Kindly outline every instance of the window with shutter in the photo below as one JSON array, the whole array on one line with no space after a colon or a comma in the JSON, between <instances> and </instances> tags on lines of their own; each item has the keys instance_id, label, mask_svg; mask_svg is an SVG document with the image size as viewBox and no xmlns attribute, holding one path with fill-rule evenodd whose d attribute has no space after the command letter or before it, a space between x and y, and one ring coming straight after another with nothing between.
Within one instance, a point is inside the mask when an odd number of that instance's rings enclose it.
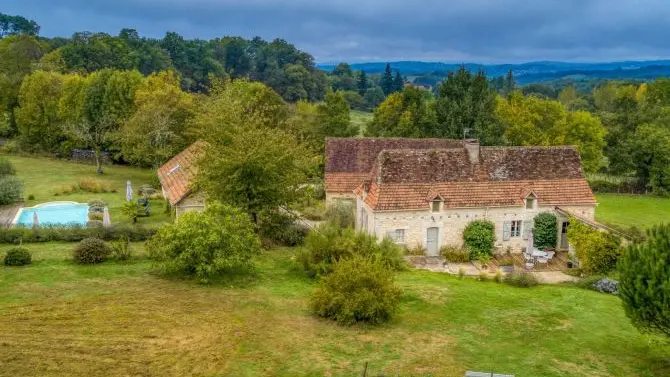
<instances>
[{"instance_id":1,"label":"window with shutter","mask_svg":"<svg viewBox=\"0 0 670 377\"><path fill-rule=\"evenodd\" d=\"M523 228L522 230L523 234L523 238L524 240L528 240L529 239L529 235L533 227L533 222L531 221L523 221Z\"/></svg>"},{"instance_id":2,"label":"window with shutter","mask_svg":"<svg viewBox=\"0 0 670 377\"><path fill-rule=\"evenodd\" d=\"M511 228L510 232L511 237L520 237L521 235L521 231L522 221L520 220L513 220L515 221L511 221Z\"/></svg>"},{"instance_id":3,"label":"window with shutter","mask_svg":"<svg viewBox=\"0 0 670 377\"><path fill-rule=\"evenodd\" d=\"M511 235L511 221L505 221L503 224L503 240L506 241L510 239Z\"/></svg>"}]
</instances>

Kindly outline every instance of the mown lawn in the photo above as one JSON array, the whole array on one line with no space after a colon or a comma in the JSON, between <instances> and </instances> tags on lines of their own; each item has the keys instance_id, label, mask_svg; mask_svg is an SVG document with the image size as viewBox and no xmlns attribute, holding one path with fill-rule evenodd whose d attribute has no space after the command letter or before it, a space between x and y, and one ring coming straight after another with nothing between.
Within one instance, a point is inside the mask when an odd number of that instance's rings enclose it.
<instances>
[{"instance_id":1,"label":"mown lawn","mask_svg":"<svg viewBox=\"0 0 670 377\"><path fill-rule=\"evenodd\" d=\"M519 376L670 376L670 347L653 337L641 335L627 320L617 297L565 286L546 286L524 289L421 271L410 271L397 274L403 292L400 314L390 323L379 327L356 326L345 328L310 315L306 298L315 285L292 268L295 248L265 252L259 257L256 279L245 278L204 286L190 282L163 278L150 274L150 262L142 255L127 263L108 262L98 266L76 266L69 260L72 243L29 244L36 262L28 267L0 269L0 376L131 376L358 376L367 361L372 375L384 370L388 375L441 376L463 376L465 369L510 373ZM134 244L135 251L142 253L142 244ZM9 246L0 246L0 257Z\"/></svg>"},{"instance_id":2,"label":"mown lawn","mask_svg":"<svg viewBox=\"0 0 670 377\"><path fill-rule=\"evenodd\" d=\"M597 221L607 224L626 227L635 226L639 228L648 228L653 225L665 222L670 222L670 198L664 198L649 196L617 194L597 194L596 199L599 204L595 211Z\"/></svg>"},{"instance_id":3,"label":"mown lawn","mask_svg":"<svg viewBox=\"0 0 670 377\"><path fill-rule=\"evenodd\" d=\"M17 176L24 182L24 190L25 206L31 206L42 203L54 201L65 201L86 202L94 198L99 198L105 201L110 209L110 217L113 223L127 223L131 221L122 216L121 208L125 202L125 195L126 181L130 180L135 191L140 185L151 183L153 170L124 166L104 166L104 175L96 175L95 166L54 159L34 157L6 156L16 168ZM91 179L103 182L110 187L116 189L116 192L104 193L77 192L68 194L63 193L65 186L76 184L82 179ZM151 200L151 216L147 218L140 218L138 222L145 224L158 224L170 219L165 212L165 206L163 200ZM35 200L28 200L30 195L34 196ZM135 193L134 200L138 197Z\"/></svg>"}]
</instances>

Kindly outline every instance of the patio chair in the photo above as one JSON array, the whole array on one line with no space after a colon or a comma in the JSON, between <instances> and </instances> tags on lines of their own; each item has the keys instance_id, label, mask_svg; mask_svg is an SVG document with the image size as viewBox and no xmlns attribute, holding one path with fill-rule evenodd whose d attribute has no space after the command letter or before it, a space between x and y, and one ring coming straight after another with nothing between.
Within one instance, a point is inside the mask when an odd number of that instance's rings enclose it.
<instances>
[{"instance_id":1,"label":"patio chair","mask_svg":"<svg viewBox=\"0 0 670 377\"><path fill-rule=\"evenodd\" d=\"M540 264L548 265L548 261L549 261L547 257L538 257L537 259L537 263Z\"/></svg>"},{"instance_id":2,"label":"patio chair","mask_svg":"<svg viewBox=\"0 0 670 377\"><path fill-rule=\"evenodd\" d=\"M547 254L546 258L550 261L552 260L555 255L555 251L547 251L546 254Z\"/></svg>"}]
</instances>

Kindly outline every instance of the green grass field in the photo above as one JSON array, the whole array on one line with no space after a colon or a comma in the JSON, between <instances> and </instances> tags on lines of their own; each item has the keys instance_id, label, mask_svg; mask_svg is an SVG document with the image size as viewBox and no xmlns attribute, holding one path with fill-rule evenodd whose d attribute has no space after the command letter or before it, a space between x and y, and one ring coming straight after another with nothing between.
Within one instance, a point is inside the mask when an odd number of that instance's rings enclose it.
<instances>
[{"instance_id":1,"label":"green grass field","mask_svg":"<svg viewBox=\"0 0 670 377\"><path fill-rule=\"evenodd\" d=\"M670 198L662 198L649 196L633 195L607 194L597 194L596 199L599 204L596 210L596 220L603 223L617 226L628 227L635 226L639 228L647 228L653 225L665 222L670 222Z\"/></svg>"},{"instance_id":2,"label":"green grass field","mask_svg":"<svg viewBox=\"0 0 670 377\"><path fill-rule=\"evenodd\" d=\"M125 201L126 180L130 180L135 191L140 185L151 183L151 178L154 173L150 170L124 166L104 166L104 175L96 175L95 166L91 165L75 163L64 160L30 157L6 156L14 165L18 176L24 183L25 206L31 206L42 203L54 201L65 201L86 202L91 199L99 198L105 201L110 209L110 217L113 223L127 223L131 221L121 215L121 208ZM63 194L63 188L68 185L77 184L80 179L94 179L105 183L118 191L109 193L91 193L82 191L69 194ZM156 224L164 222L169 218L165 211L165 206L163 200L151 200L151 216L147 218L140 218L138 223L151 224ZM27 200L30 195L34 196L35 200Z\"/></svg>"},{"instance_id":3,"label":"green grass field","mask_svg":"<svg viewBox=\"0 0 670 377\"><path fill-rule=\"evenodd\" d=\"M366 129L367 125L373 118L373 113L369 112L365 112L356 110L352 110L350 113L350 123L359 127L360 133L359 131L359 136L363 136Z\"/></svg>"},{"instance_id":4,"label":"green grass field","mask_svg":"<svg viewBox=\"0 0 670 377\"><path fill-rule=\"evenodd\" d=\"M15 268L0 267L0 376L130 376L358 376L367 361L371 377L384 370L389 376L462 376L467 369L536 377L595 376L670 376L670 346L633 328L624 314L617 297L566 286L543 286L526 289L423 271L409 271L397 274L403 293L400 311L391 323L378 327L359 326L343 327L309 314L307 298L315 285L293 268L295 248L264 252L258 259L256 277L208 286L151 275L149 261L143 256L141 243L132 246L141 255L126 263L107 262L97 266L76 266L70 261L71 243L28 244L36 262L31 266ZM0 246L0 257L9 246Z\"/></svg>"}]
</instances>

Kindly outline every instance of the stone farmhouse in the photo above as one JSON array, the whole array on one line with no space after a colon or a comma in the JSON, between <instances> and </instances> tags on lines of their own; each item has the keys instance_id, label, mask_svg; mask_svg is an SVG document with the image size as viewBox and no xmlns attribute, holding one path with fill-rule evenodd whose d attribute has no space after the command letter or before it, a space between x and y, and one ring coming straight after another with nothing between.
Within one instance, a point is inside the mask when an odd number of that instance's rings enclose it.
<instances>
[{"instance_id":1,"label":"stone farmhouse","mask_svg":"<svg viewBox=\"0 0 670 377\"><path fill-rule=\"evenodd\" d=\"M587 222L593 222L596 203L595 198L582 172L578 151L573 147L481 147L476 140L461 141L437 139L327 139L325 181L327 201L348 200L355 204L357 229L374 234L379 238L390 237L398 243L410 247L421 245L426 248L428 255L437 255L443 245L462 246L462 230L473 220L485 219L494 222L496 235L496 252L508 250L518 252L527 245L529 233L533 227L533 219L539 212L550 211L558 216L557 249L567 249L567 222L570 215Z\"/></svg>"},{"instance_id":2,"label":"stone farmhouse","mask_svg":"<svg viewBox=\"0 0 670 377\"><path fill-rule=\"evenodd\" d=\"M203 211L205 207L205 203L206 197L205 193L198 191L193 191L192 186L197 171L196 166L197 161L204 151L205 142L199 141L193 144L175 156L157 170L157 174L161 185L163 195L172 207L175 209L177 219L181 214L192 211Z\"/></svg>"}]
</instances>

